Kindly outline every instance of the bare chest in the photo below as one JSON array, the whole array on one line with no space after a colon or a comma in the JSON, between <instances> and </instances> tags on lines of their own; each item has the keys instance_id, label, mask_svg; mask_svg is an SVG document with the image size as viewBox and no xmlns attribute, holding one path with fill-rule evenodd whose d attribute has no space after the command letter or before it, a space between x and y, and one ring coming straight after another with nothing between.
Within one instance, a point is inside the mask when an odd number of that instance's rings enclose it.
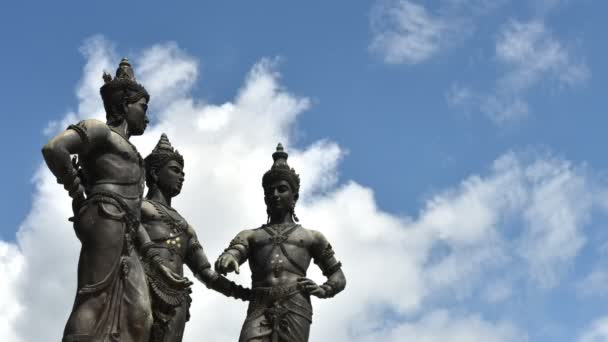
<instances>
[{"instance_id":1,"label":"bare chest","mask_svg":"<svg viewBox=\"0 0 608 342\"><path fill-rule=\"evenodd\" d=\"M284 270L297 274L304 275L310 263L311 257L310 249L311 243L310 234L304 229L299 226L294 229L261 229L257 230L250 242L250 263L254 272L279 274Z\"/></svg>"}]
</instances>

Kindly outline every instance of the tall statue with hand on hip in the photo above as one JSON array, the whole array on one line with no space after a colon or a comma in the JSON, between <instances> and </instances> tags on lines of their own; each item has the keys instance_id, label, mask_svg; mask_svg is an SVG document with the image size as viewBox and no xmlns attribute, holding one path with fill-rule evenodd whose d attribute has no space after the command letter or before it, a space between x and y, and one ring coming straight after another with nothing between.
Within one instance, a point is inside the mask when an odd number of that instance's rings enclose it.
<instances>
[{"instance_id":1,"label":"tall statue with hand on hip","mask_svg":"<svg viewBox=\"0 0 608 342\"><path fill-rule=\"evenodd\" d=\"M122 59L114 78L104 72L103 78L105 83L100 90L106 112L106 122L90 119L72 125L49 141L42 149L44 158L50 170L72 197L73 221L76 235L82 244L78 265L78 278L76 298L64 331L63 342L148 342L152 320L152 312L146 279L138 251L142 249L144 258L153 258L146 252L151 244L147 233L140 223L140 217L145 178L144 163L136 148L130 141L131 136L142 135L149 121L146 114L150 97L145 88L136 81L131 65L127 59ZM187 282L177 277L157 260L150 262L177 287L187 287Z\"/></svg>"}]
</instances>

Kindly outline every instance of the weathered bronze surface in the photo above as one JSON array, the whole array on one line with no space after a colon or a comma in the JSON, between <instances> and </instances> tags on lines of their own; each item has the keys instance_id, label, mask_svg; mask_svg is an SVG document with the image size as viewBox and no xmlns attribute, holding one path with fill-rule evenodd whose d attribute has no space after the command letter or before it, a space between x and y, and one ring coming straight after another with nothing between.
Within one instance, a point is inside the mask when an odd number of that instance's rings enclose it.
<instances>
[{"instance_id":1,"label":"weathered bronze surface","mask_svg":"<svg viewBox=\"0 0 608 342\"><path fill-rule=\"evenodd\" d=\"M78 266L77 292L73 308L65 327L63 342L96 341L147 342L152 322L152 312L144 270L136 247L150 242L148 235L139 222L145 177L143 160L129 138L143 133L148 123L146 114L149 98L147 91L136 80L129 61L124 58L120 63L114 79L108 74L103 75L105 83L100 90L106 112L106 123L91 118L72 125L49 141L42 149L44 158L50 170L72 197L73 221L76 235L82 244ZM159 266L160 272L168 273L168 269Z\"/></svg>"},{"instance_id":2,"label":"weathered bronze surface","mask_svg":"<svg viewBox=\"0 0 608 342\"><path fill-rule=\"evenodd\" d=\"M216 262L215 267L217 271L224 274L231 271L239 272L239 266L248 259L252 275L252 293L246 319L242 327L239 342L269 341L299 342L308 341L310 326L312 319L311 295L321 298L332 297L344 289L346 280L341 268L341 263L336 260L333 249L323 234L317 231L304 228L296 223L295 205L299 195L300 178L287 163L287 155L280 143L273 155L274 163L269 171L265 173L262 180L268 217L268 222L259 228L241 231L231 242L229 246ZM311 260L317 264L328 279L322 286L305 277Z\"/></svg>"},{"instance_id":3,"label":"weathered bronze surface","mask_svg":"<svg viewBox=\"0 0 608 342\"><path fill-rule=\"evenodd\" d=\"M146 180L149 190L142 206L142 222L150 237L151 243L143 247L149 249L151 256L171 269L176 277L183 279L183 264L187 265L196 277L208 287L225 295L246 300L250 297L251 291L235 284L215 272L211 267L193 228L171 205L172 199L180 193L184 180L184 159L171 145L166 135L162 134L158 143L150 155L145 158ZM189 318L190 288L175 287L161 274L157 273L154 266L144 262L150 289L154 320L150 342L182 342L185 325Z\"/></svg>"},{"instance_id":4,"label":"weathered bronze surface","mask_svg":"<svg viewBox=\"0 0 608 342\"><path fill-rule=\"evenodd\" d=\"M106 123L91 118L72 125L49 141L42 150L47 166L72 199L74 230L82 245L78 266L78 278L76 298L64 331L63 342L182 342L185 325L189 318L191 283L183 274L184 264L208 287L225 295L250 301L246 319L241 330L239 341L307 342L312 321L311 295L321 298L332 297L344 289L346 280L330 244L320 232L304 228L296 223L295 205L299 195L300 177L287 163L288 156L280 143L272 156L274 163L262 178L268 217L267 223L258 228L240 232L216 261L215 268L219 273L239 272L239 266L248 259L252 274L252 289L246 289L225 278L212 269L193 228L171 205L172 199L180 193L184 180L184 161L164 134L151 154L144 160L129 139L144 132L148 123L146 114L150 97L144 87L137 82L129 61L123 58L113 78L104 72L104 84L100 90L106 112ZM311 260L318 265L328 280L320 286L305 276ZM150 189L143 200L144 182Z\"/></svg>"}]
</instances>

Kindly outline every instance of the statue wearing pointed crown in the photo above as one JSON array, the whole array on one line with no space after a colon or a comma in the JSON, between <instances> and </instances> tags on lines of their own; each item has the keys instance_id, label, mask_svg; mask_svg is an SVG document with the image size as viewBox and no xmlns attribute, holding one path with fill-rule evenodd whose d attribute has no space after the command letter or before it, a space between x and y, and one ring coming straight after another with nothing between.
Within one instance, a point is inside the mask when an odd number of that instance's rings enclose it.
<instances>
[{"instance_id":1,"label":"statue wearing pointed crown","mask_svg":"<svg viewBox=\"0 0 608 342\"><path fill-rule=\"evenodd\" d=\"M90 119L72 125L49 141L42 150L47 166L72 199L73 221L76 235L82 244L78 266L78 278L76 298L64 331L63 342L102 342L109 341L132 342L148 342L152 320L151 305L144 270L140 260L140 251L155 267L178 287L188 287L188 282L175 276L161 261L149 254L152 243L140 222L141 207L145 180L144 162L129 138L143 134L148 122L146 114L150 97L145 88L136 81L131 65L126 58L120 62L114 78L104 72L103 78L105 83L100 90L106 113L106 122Z\"/></svg>"},{"instance_id":2,"label":"statue wearing pointed crown","mask_svg":"<svg viewBox=\"0 0 608 342\"><path fill-rule=\"evenodd\" d=\"M184 180L184 160L181 154L173 148L164 132L152 153L145 158L146 180L149 190L142 205L142 222L153 244L150 249L155 257L159 258L178 276L183 278L184 263L194 275L208 287L225 295L244 300L249 300L250 290L237 285L212 269L193 228L172 206L172 199L180 193ZM154 320L150 342L181 342L186 322L189 318L190 296L190 288L175 287L154 267L144 263L150 289Z\"/></svg>"},{"instance_id":3,"label":"statue wearing pointed crown","mask_svg":"<svg viewBox=\"0 0 608 342\"><path fill-rule=\"evenodd\" d=\"M288 156L280 143L272 156L274 162L271 168L263 175L262 182L268 217L267 223L258 228L242 231L233 239L228 247L215 263L216 270L223 274L230 272L239 272L239 265L248 260L252 275L252 292L246 318L240 334L239 342L307 342L312 321L312 309L310 297L329 298L344 290L346 280L331 245L320 231L307 229L298 224L298 220L295 214L295 204L299 197L300 177L287 163ZM318 265L328 280L323 284L319 285L305 276L311 261Z\"/></svg>"}]
</instances>

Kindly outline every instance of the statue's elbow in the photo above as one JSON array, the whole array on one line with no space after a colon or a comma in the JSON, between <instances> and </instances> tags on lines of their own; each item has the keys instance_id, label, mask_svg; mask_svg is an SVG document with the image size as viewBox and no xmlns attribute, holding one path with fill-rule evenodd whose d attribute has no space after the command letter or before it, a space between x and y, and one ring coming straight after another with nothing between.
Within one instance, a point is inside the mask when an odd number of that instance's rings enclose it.
<instances>
[{"instance_id":1,"label":"statue's elbow","mask_svg":"<svg viewBox=\"0 0 608 342\"><path fill-rule=\"evenodd\" d=\"M344 276L341 279L340 283L339 281L339 291L341 291L345 289L346 285L347 282L345 277Z\"/></svg>"},{"instance_id":2,"label":"statue's elbow","mask_svg":"<svg viewBox=\"0 0 608 342\"><path fill-rule=\"evenodd\" d=\"M346 279L342 270L339 270L335 277L332 281L334 284L336 291L336 293L343 291L346 286Z\"/></svg>"},{"instance_id":3,"label":"statue's elbow","mask_svg":"<svg viewBox=\"0 0 608 342\"><path fill-rule=\"evenodd\" d=\"M41 151L44 159L47 163L47 164L51 161L55 159L57 154L57 147L52 141L47 143L47 144L43 146Z\"/></svg>"},{"instance_id":4,"label":"statue's elbow","mask_svg":"<svg viewBox=\"0 0 608 342\"><path fill-rule=\"evenodd\" d=\"M54 148L51 142L49 142L43 146L41 151L44 158L47 159L53 154Z\"/></svg>"}]
</instances>

